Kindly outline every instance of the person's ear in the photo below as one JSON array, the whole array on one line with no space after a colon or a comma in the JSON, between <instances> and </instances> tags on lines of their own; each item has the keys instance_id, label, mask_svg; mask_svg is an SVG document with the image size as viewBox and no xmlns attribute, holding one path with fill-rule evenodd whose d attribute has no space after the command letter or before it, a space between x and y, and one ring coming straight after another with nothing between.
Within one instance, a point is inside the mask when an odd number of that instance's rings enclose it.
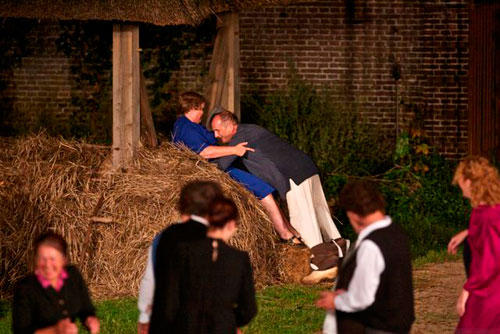
<instances>
[{"instance_id":1,"label":"person's ear","mask_svg":"<svg viewBox=\"0 0 500 334\"><path fill-rule=\"evenodd\" d=\"M234 220L230 220L226 225L227 230L231 237L236 231L237 229L236 221Z\"/></svg>"},{"instance_id":2,"label":"person's ear","mask_svg":"<svg viewBox=\"0 0 500 334\"><path fill-rule=\"evenodd\" d=\"M354 212L352 211L347 211L346 214L351 223L358 223L360 219L360 216Z\"/></svg>"}]
</instances>

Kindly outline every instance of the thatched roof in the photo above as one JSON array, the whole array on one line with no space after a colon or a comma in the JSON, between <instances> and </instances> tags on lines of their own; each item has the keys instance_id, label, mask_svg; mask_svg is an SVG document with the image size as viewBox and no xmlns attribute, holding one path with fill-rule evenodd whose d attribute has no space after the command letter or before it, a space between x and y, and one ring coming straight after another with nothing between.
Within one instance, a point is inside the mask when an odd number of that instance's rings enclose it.
<instances>
[{"instance_id":1,"label":"thatched roof","mask_svg":"<svg viewBox=\"0 0 500 334\"><path fill-rule=\"evenodd\" d=\"M0 17L73 20L113 20L152 23L158 25L177 25L186 24L195 25L210 15L216 13L276 5L283 5L295 2L308 2L303 0L299 1L295 0L141 0L89 0L85 1L77 0L1 0L0 5Z\"/></svg>"}]
</instances>

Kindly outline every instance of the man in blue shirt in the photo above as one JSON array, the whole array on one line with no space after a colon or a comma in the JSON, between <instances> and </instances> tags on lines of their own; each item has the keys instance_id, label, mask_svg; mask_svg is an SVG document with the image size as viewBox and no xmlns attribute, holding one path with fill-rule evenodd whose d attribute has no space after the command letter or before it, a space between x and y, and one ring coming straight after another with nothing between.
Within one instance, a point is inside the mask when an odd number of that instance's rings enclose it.
<instances>
[{"instance_id":1,"label":"man in blue shirt","mask_svg":"<svg viewBox=\"0 0 500 334\"><path fill-rule=\"evenodd\" d=\"M254 152L254 149L247 147L247 143L243 142L233 146L217 146L217 141L213 133L200 124L203 115L205 104L204 98L200 95L194 92L185 92L180 97L180 103L183 113L174 124L173 137L173 143L182 144L203 157L209 160L232 155L241 157L248 151ZM233 179L239 182L254 194L259 199L266 210L272 222L274 227L281 239L292 244L301 244L299 235L286 219L277 205L272 194L275 189L265 182L253 175L249 173L231 166L224 169Z\"/></svg>"}]
</instances>

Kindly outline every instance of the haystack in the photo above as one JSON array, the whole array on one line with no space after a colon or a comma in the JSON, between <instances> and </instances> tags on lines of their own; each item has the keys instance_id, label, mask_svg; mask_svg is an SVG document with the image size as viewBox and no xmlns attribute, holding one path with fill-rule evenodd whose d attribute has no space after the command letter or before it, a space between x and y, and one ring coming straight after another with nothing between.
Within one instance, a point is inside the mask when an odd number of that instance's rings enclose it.
<instances>
[{"instance_id":1,"label":"haystack","mask_svg":"<svg viewBox=\"0 0 500 334\"><path fill-rule=\"evenodd\" d=\"M186 182L197 179L212 180L220 183L224 192L236 202L241 214L241 221L237 235L232 240L233 245L250 253L256 282L261 285L274 282L281 277L281 250L275 248L275 233L259 202L245 189L211 164L188 150L166 143L156 150L141 149L136 160L124 169L114 172L103 172L103 166L111 147L53 138L41 134L20 139L3 140L0 144L0 292L4 297L12 291L13 284L31 269L32 259L31 249L34 238L44 231L53 230L63 234L70 246L70 261L78 265L87 281L95 298L109 298L136 295L140 279L145 267L148 247L155 235L169 224L178 221L179 217L176 206L180 189Z\"/></svg>"}]
</instances>

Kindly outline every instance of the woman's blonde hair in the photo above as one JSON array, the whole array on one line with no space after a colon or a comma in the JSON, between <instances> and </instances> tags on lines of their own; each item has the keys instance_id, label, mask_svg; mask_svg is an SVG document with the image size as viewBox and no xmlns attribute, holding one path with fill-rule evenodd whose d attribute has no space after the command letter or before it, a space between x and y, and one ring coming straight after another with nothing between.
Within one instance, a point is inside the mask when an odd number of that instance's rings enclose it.
<instances>
[{"instance_id":1,"label":"woman's blonde hair","mask_svg":"<svg viewBox=\"0 0 500 334\"><path fill-rule=\"evenodd\" d=\"M485 158L477 156L470 156L460 162L455 172L453 180L453 184L458 184L459 179L470 180L471 184L471 203L474 208L480 204L491 205L500 204L500 180L497 169Z\"/></svg>"}]
</instances>

